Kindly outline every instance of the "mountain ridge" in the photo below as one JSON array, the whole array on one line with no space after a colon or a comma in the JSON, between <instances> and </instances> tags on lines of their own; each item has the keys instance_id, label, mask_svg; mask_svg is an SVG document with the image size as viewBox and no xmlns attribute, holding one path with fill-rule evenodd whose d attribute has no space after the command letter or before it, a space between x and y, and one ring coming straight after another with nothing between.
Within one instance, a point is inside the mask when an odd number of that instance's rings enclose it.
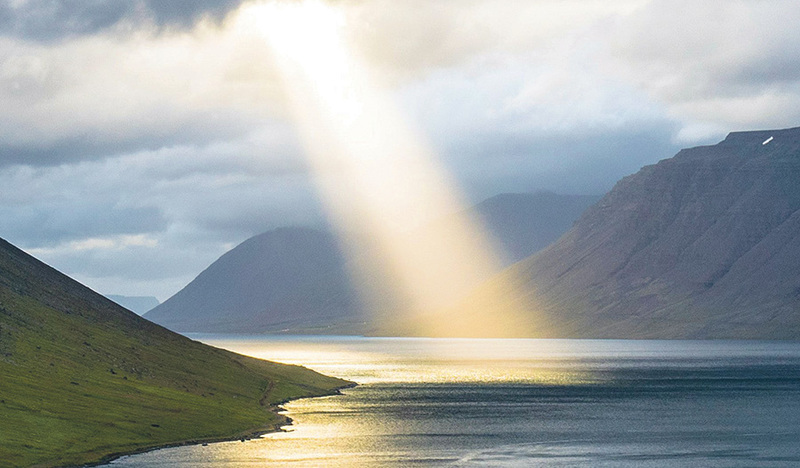
<instances>
[{"instance_id":1,"label":"mountain ridge","mask_svg":"<svg viewBox=\"0 0 800 468\"><path fill-rule=\"evenodd\" d=\"M506 271L496 282L515 284L514 291L525 295L525 308L538 310L562 336L601 338L738 338L799 339L800 331L800 274L795 266L800 259L800 128L733 133L718 144L681 150L678 154L621 179L605 197L585 212L557 242Z\"/></svg>"},{"instance_id":2,"label":"mountain ridge","mask_svg":"<svg viewBox=\"0 0 800 468\"><path fill-rule=\"evenodd\" d=\"M283 227L251 237L223 255L179 292L146 314L146 318L181 331L228 332L269 329L278 330L288 327L319 329L331 321L329 317L341 319L349 323L357 319L360 307L346 270L344 256L333 234L306 227Z\"/></svg>"}]
</instances>

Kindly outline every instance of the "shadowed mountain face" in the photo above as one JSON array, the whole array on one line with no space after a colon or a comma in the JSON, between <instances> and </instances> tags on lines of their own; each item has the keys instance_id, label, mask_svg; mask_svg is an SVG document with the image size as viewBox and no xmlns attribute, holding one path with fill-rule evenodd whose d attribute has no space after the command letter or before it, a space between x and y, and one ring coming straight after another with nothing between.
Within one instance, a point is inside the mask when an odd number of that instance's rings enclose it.
<instances>
[{"instance_id":1,"label":"shadowed mountain face","mask_svg":"<svg viewBox=\"0 0 800 468\"><path fill-rule=\"evenodd\" d=\"M374 329L363 319L360 293L368 288L350 277L347 261L332 234L307 228L282 228L250 238L217 260L181 291L145 315L147 318L177 331L232 332L355 333L364 333ZM489 199L472 208L468 213L482 221L498 245L505 266L524 258L547 245L568 229L583 210L600 197L559 195L548 193L531 194L503 194ZM371 277L369 288L385 292L387 279ZM450 222L447 217L410 235L424 235L425 229L434 229ZM393 303L389 293L381 297L383 307ZM365 254L369 242L363 242L365 251L354 254Z\"/></svg>"},{"instance_id":2,"label":"shadowed mountain face","mask_svg":"<svg viewBox=\"0 0 800 468\"><path fill-rule=\"evenodd\" d=\"M236 436L243 433L270 428L281 419L268 409L286 398L324 394L346 383L300 367L283 365L251 358L201 344L149 322L42 263L0 239L0 458L2 466L73 466L96 461L111 454L184 441Z\"/></svg>"},{"instance_id":3,"label":"shadowed mountain face","mask_svg":"<svg viewBox=\"0 0 800 468\"><path fill-rule=\"evenodd\" d=\"M177 331L234 332L251 332L293 330L297 332L339 332L340 328L331 327L353 326L358 322L360 306L349 275L346 270L344 257L332 234L307 228L282 228L252 237L224 255L210 266L186 287L147 314L147 318Z\"/></svg>"},{"instance_id":4,"label":"shadowed mountain face","mask_svg":"<svg viewBox=\"0 0 800 468\"><path fill-rule=\"evenodd\" d=\"M572 226L584 210L599 200L601 196L585 195L561 195L549 192L517 193L502 194L489 198L472 208L469 213L481 220L497 244L502 263L506 266L523 259L544 248L556 240Z\"/></svg>"},{"instance_id":5,"label":"shadowed mountain face","mask_svg":"<svg viewBox=\"0 0 800 468\"><path fill-rule=\"evenodd\" d=\"M580 217L574 227L549 248L507 270L493 285L515 284L514 290L527 296L527 307L542 314L542 335L582 337L660 338L739 338L800 339L800 148L800 128L787 130L732 133L718 145L681 150L676 156L647 167L617 183L613 190Z\"/></svg>"}]
</instances>

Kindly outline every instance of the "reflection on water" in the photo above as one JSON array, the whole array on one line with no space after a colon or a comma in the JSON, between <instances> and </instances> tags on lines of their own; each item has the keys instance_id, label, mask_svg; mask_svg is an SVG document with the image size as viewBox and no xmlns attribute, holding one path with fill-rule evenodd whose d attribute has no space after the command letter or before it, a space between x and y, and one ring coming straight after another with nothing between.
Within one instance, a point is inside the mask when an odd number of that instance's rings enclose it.
<instances>
[{"instance_id":1,"label":"reflection on water","mask_svg":"<svg viewBox=\"0 0 800 468\"><path fill-rule=\"evenodd\" d=\"M304 365L324 373L341 377L363 384L382 383L493 383L504 382L552 384L585 383L590 377L580 359L588 358L596 349L573 349L569 340L462 339L327 337L274 337L266 347L263 337L220 338L216 335L197 334L192 337L214 345L261 358L287 363Z\"/></svg>"},{"instance_id":2,"label":"reflection on water","mask_svg":"<svg viewBox=\"0 0 800 468\"><path fill-rule=\"evenodd\" d=\"M638 467L743 466L787 467L800 465L800 345L792 343L529 340L412 339L329 337L234 337L215 335L194 335L196 339L247 354L310 367L325 373L354 380L362 384L337 396L295 401L286 405L286 411L296 424L257 440L167 449L120 459L112 465L134 467L249 466L576 466Z\"/></svg>"}]
</instances>

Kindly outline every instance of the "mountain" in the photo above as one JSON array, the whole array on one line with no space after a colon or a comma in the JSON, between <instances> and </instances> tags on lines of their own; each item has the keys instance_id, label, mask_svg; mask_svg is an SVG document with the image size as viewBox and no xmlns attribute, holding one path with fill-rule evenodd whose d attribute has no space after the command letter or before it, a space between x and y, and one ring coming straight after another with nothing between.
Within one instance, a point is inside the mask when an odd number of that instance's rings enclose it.
<instances>
[{"instance_id":1,"label":"mountain","mask_svg":"<svg viewBox=\"0 0 800 468\"><path fill-rule=\"evenodd\" d=\"M340 249L333 234L308 228L286 227L252 237L222 256L182 290L146 314L146 318L174 330L197 332L270 332L362 334L373 329L363 319L360 292L369 289L385 290L386 278L370 277L368 286L349 275L348 260ZM563 195L544 192L532 194L502 194L486 200L470 209L467 214L481 220L500 248L504 267L527 256L551 242L568 229L582 211L600 197ZM409 235L424 235L426 229L434 229L451 221L446 217ZM358 254L366 254L368 242L364 241ZM392 301L382 296L383 306Z\"/></svg>"},{"instance_id":2,"label":"mountain","mask_svg":"<svg viewBox=\"0 0 800 468\"><path fill-rule=\"evenodd\" d=\"M160 304L157 298L150 296L134 296L112 295L106 295L106 297L120 305L140 315L142 315Z\"/></svg>"},{"instance_id":3,"label":"mountain","mask_svg":"<svg viewBox=\"0 0 800 468\"><path fill-rule=\"evenodd\" d=\"M546 247L564 234L587 208L598 201L602 197L591 195L563 195L550 192L539 192L535 193L509 193L496 195L472 207L468 213L482 221L488 231L495 241L500 251L502 263L506 266L521 260Z\"/></svg>"},{"instance_id":4,"label":"mountain","mask_svg":"<svg viewBox=\"0 0 800 468\"><path fill-rule=\"evenodd\" d=\"M298 332L339 332L344 329L358 326L360 305L355 287L347 271L345 258L332 234L314 229L313 228L281 228L252 237L222 256L179 292L146 314L146 318L174 330L212 332L254 332L292 330Z\"/></svg>"},{"instance_id":5,"label":"mountain","mask_svg":"<svg viewBox=\"0 0 800 468\"><path fill-rule=\"evenodd\" d=\"M272 428L282 420L270 407L289 398L327 394L348 383L302 368L263 361L207 346L167 330L140 317L78 283L0 239L0 459L2 466L61 466L96 462L118 453L183 442L238 437Z\"/></svg>"},{"instance_id":6,"label":"mountain","mask_svg":"<svg viewBox=\"0 0 800 468\"><path fill-rule=\"evenodd\" d=\"M489 310L511 300L537 318L538 336L610 338L725 338L800 339L800 128L781 130L732 133L719 144L682 150L671 159L663 160L619 181L610 193L583 214L572 229L551 246L505 271L472 298L471 305Z\"/></svg>"}]
</instances>

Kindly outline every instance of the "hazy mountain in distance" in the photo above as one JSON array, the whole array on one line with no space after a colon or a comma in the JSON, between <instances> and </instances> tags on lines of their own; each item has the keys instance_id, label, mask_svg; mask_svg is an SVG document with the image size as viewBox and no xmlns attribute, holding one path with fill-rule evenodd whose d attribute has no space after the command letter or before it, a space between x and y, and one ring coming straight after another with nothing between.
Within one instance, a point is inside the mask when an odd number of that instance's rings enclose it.
<instances>
[{"instance_id":1,"label":"hazy mountain in distance","mask_svg":"<svg viewBox=\"0 0 800 468\"><path fill-rule=\"evenodd\" d=\"M800 135L800 128L781 130L732 133L719 144L682 150L674 157L646 167L618 182L611 192L582 215L572 229L545 250L511 267L472 298L471 305L491 309L499 291L526 297L519 305L536 314L541 336L609 338L729 338L800 339Z\"/></svg>"},{"instance_id":2,"label":"hazy mountain in distance","mask_svg":"<svg viewBox=\"0 0 800 468\"><path fill-rule=\"evenodd\" d=\"M480 219L500 249L501 259L506 266L516 262L546 247L564 234L587 208L598 201L602 196L588 195L563 195L550 192L538 192L536 193L512 193L500 194L483 201L470 209L469 213Z\"/></svg>"},{"instance_id":3,"label":"hazy mountain in distance","mask_svg":"<svg viewBox=\"0 0 800 468\"><path fill-rule=\"evenodd\" d=\"M182 290L146 314L147 318L175 330L185 332L280 332L303 333L366 333L370 328L364 324L359 292L381 286L389 281L385 278L371 278L369 287L350 278L347 262L333 234L313 229L292 227L278 229L252 237L222 256ZM490 198L469 210L470 215L482 220L487 229L498 242L505 266L538 250L567 230L584 208L600 197L560 195L545 192L532 194L505 194ZM426 228L422 229L412 235L423 235ZM447 216L438 223L449 222Z\"/></svg>"},{"instance_id":4,"label":"hazy mountain in distance","mask_svg":"<svg viewBox=\"0 0 800 468\"><path fill-rule=\"evenodd\" d=\"M345 259L334 236L329 233L309 228L289 227L274 230L250 238L222 256L179 292L146 314L146 318L178 331L229 332L255 332L292 330L296 332L341 332L341 326L349 327L358 322L360 308L357 295L345 265Z\"/></svg>"},{"instance_id":5,"label":"hazy mountain in distance","mask_svg":"<svg viewBox=\"0 0 800 468\"><path fill-rule=\"evenodd\" d=\"M347 383L297 366L289 366L251 358L193 341L146 320L75 281L0 239L0 429L0 464L4 467L43 466L83 466L113 454L184 442L224 438L269 429L283 420L269 409L287 398L326 394Z\"/></svg>"},{"instance_id":6,"label":"hazy mountain in distance","mask_svg":"<svg viewBox=\"0 0 800 468\"><path fill-rule=\"evenodd\" d=\"M105 294L105 297L130 310L140 315L142 315L160 304L157 298L150 296L130 296Z\"/></svg>"}]
</instances>

